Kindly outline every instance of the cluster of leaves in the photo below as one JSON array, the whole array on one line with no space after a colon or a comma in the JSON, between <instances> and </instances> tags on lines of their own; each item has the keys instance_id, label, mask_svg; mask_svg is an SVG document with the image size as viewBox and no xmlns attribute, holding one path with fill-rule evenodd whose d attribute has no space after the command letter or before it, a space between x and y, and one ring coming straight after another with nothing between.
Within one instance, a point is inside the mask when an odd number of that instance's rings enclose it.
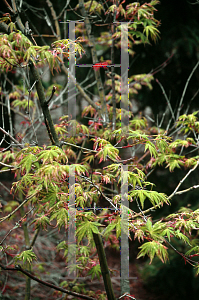
<instances>
[{"instance_id":1,"label":"cluster of leaves","mask_svg":"<svg viewBox=\"0 0 199 300\"><path fill-rule=\"evenodd\" d=\"M82 46L77 41L75 42L68 39L57 41L51 44L52 48L49 46L41 46L35 45L31 42L29 38L25 36L22 32L18 30L14 27L10 34L0 34L0 63L1 69L7 72L12 70L17 67L25 67L32 62L34 64L38 66L42 66L47 63L53 73L53 69L60 70L59 63L63 63L61 56L64 58L68 58L68 49L70 49L71 53L77 51L81 57L83 50Z\"/></svg>"},{"instance_id":2,"label":"cluster of leaves","mask_svg":"<svg viewBox=\"0 0 199 300\"><path fill-rule=\"evenodd\" d=\"M105 125L100 118L99 112L91 106L86 107L81 116L88 116L92 118L86 126L63 115L55 126L55 131L59 139L60 146L33 146L27 143L24 148L18 152L11 150L0 153L4 170L14 169L16 181L13 183L11 191L14 196L22 195L26 200L24 206L27 211L30 206L34 207L34 213L31 221L36 230L40 229L47 230L52 226L69 231L70 224L69 219L71 211L75 212L77 245L76 252L78 276L100 277L101 273L98 261L95 256L95 245L93 239L93 233L103 236L108 245L119 248L119 239L122 230L128 235L126 224L121 217L122 211L126 209L127 222L130 230L135 239L142 243L138 257L148 255L151 262L156 255L164 263L168 258L168 245L175 239L182 240L190 249L183 257L188 260L191 256L198 256L198 246L192 230L198 230L199 216L199 211L184 210L168 216L160 221L153 221L151 217L146 218L145 213L165 205L169 205L178 189L170 196L156 190L153 183L148 181L148 177L153 169L159 166L169 168L170 172L178 168L196 168L199 156L190 155L192 148L197 148L197 134L199 130L197 112L189 115L180 116L176 122L175 132L181 132L186 133L186 137L176 139L176 135L167 132L162 129L148 126L146 118L140 116L135 116L130 112L125 112L130 118L129 127L121 126L121 109L115 108L116 129L112 131L113 106L110 100L112 92L109 88L106 98L106 105L110 123ZM30 40L14 27L10 25L11 33L0 35L0 48L1 66L6 72L10 71L15 67L28 67L30 63L40 66L48 63L51 70L58 69L61 62L60 54L68 58L69 51L83 53L83 48L79 43L68 40L60 40L52 43L52 49L48 46L34 46ZM130 28L128 35L134 44L147 42L150 35L155 39L158 35L158 23L154 18L155 6L159 1L152 1L141 6L139 2L128 4L125 12L121 3L116 15L117 19L124 17L131 21ZM10 99L14 99L13 106L22 109L35 106L31 99L37 97L36 92L17 87L10 95ZM129 94L137 94L143 85L151 89L152 75L140 74L130 77ZM15 262L32 263L36 258L32 248L17 254ZM122 204L121 187L126 184L132 188L127 191L127 200L134 204L134 209L128 209ZM69 248L66 242L61 241L58 245L56 251L62 251L67 263L71 260ZM90 1L85 4L85 8L91 13L103 11L103 7L95 1ZM120 75L115 75L116 100L120 100ZM121 27L117 25L117 30L114 35L100 40L108 45L108 39L115 38L121 38ZM135 154L139 146L138 156L132 155L123 157L122 151L131 149ZM70 207L70 195L75 195L75 207ZM70 127L75 127L76 133L73 137L68 135ZM106 13L114 14L116 7L112 4ZM51 95L51 86L46 92L47 97ZM71 186L70 177L75 178L75 183ZM112 82L108 80L106 84L110 89ZM128 162L128 170L124 171L124 167ZM95 206L102 209L95 212ZM1 251L5 252L5 247L1 247ZM80 286L75 286L78 291ZM75 266L71 265L71 271ZM68 286L63 282L63 286ZM16 201L15 205L20 203Z\"/></svg>"},{"instance_id":3,"label":"cluster of leaves","mask_svg":"<svg viewBox=\"0 0 199 300\"><path fill-rule=\"evenodd\" d=\"M9 92L9 98L11 102L12 107L16 107L19 108L19 111L23 112L31 109L32 108L34 112L35 107L36 109L36 104L34 103L38 102L38 96L36 91L34 90L29 91L26 87L18 85L16 85L15 84L14 89L10 94ZM52 88L55 87L56 91L55 92L55 96L58 96L58 94L61 89L61 85L57 84L52 84L54 85L50 85L45 92L46 97L50 97L52 92ZM34 122L34 117L33 120Z\"/></svg>"},{"instance_id":4,"label":"cluster of leaves","mask_svg":"<svg viewBox=\"0 0 199 300\"><path fill-rule=\"evenodd\" d=\"M145 180L145 172L158 164L163 166L166 161L171 171L181 166L188 167L195 167L198 157L193 157L188 166L186 155L182 156L176 153L176 147L182 148L187 139L174 141L165 134L149 135L149 129L145 118L133 118L130 123L128 139L122 135L119 127L113 132L109 129L105 130L95 130L96 138L92 138L93 150L88 150L83 155L81 164L68 163L75 158L75 142L69 146L63 145L62 150L56 146L40 147L26 147L15 155L13 165L17 166L15 174L22 177L13 184L12 192L22 192L26 198L30 198L35 207L35 216L33 222L36 228L46 229L55 219L58 229L64 227L68 230L69 176L73 174L76 178L75 191L77 208L92 208L94 204L100 206L101 195L111 203L120 205L121 199L115 196L111 199L105 196L106 187L120 183L122 179L134 188L129 191L129 201L139 201L143 211L147 199L153 207L161 207L164 203L169 204L169 198L164 194L152 189L153 185ZM166 238L169 242L175 237L192 246L189 237L193 229L198 228L199 217L198 210L186 212L173 214L168 216L165 221L160 221L153 224L150 218L146 221L140 217L133 217L140 212L130 211L129 215L129 226L134 235L140 242L147 240L140 248L138 258L144 255L149 255L151 262L156 254L163 262L168 259L167 247L165 243ZM76 227L77 241L79 246L78 255L79 259L84 248L81 243L85 237L88 241L88 251L93 251L92 233L103 233L105 238L111 240L114 233L118 239L121 231L121 223L120 210L107 215L103 213L95 214L84 209L76 211ZM147 151L151 158L146 167L133 161L128 166L128 171L124 172L122 168L123 163L119 155L119 150L117 146L120 141L126 141L126 147L134 147L143 143L145 153ZM103 168L93 168L85 162L97 160L99 165L104 162L108 162L108 166ZM62 117L60 127L69 125L69 121ZM84 260L83 269L91 263L88 258ZM67 144L69 137L61 135L61 140ZM110 134L112 142L103 137ZM191 137L187 146L193 146ZM190 249L188 253L199 249L195 247ZM177 125L182 126L181 116ZM183 163L174 163L174 159ZM8 152L7 160L11 159ZM19 255L17 259L25 257ZM186 126L186 120L182 125ZM63 242L58 248L62 247ZM4 162L6 158L4 154Z\"/></svg>"},{"instance_id":5,"label":"cluster of leaves","mask_svg":"<svg viewBox=\"0 0 199 300\"><path fill-rule=\"evenodd\" d=\"M141 74L137 75L134 75L130 77L129 78L129 96L131 97L139 93L143 86L145 86L151 90L152 89L152 85L151 83L154 78L153 77L151 74ZM121 90L120 86L121 82L121 76L117 74L116 73L114 77L115 81L115 89L116 95L115 95L117 104L120 101L121 97ZM106 99L108 102L111 101L112 97L112 79L108 79L106 82L106 85L109 89L109 91L106 96ZM106 75L110 78L112 76L109 74Z\"/></svg>"},{"instance_id":6,"label":"cluster of leaves","mask_svg":"<svg viewBox=\"0 0 199 300\"><path fill-rule=\"evenodd\" d=\"M127 21L125 22L130 22L128 30L129 46L128 50L130 55L134 56L135 52L132 50L134 45L145 43L149 43L149 37L155 41L159 38L159 33L158 26L160 25L159 21L155 19L154 14L156 10L154 6L160 2L155 0L149 3L145 3L141 5L139 2L134 2L127 5L125 9L124 9L123 5L125 1L119 4L119 7L115 4L109 7L105 14L112 14L113 17L116 12L116 18L119 22L120 19ZM121 48L121 25L118 25L115 33L111 35L106 32L102 32L100 37L98 39L99 44L109 45L110 47L113 37L116 41L116 47Z\"/></svg>"},{"instance_id":7,"label":"cluster of leaves","mask_svg":"<svg viewBox=\"0 0 199 300\"><path fill-rule=\"evenodd\" d=\"M142 4L142 5L138 2L134 2L125 6L125 1L123 1L118 5L114 4L108 7L107 6L107 11L99 2L93 1L87 1L84 5L87 12L91 13L91 14L95 12L99 14L103 12L104 16L107 16L120 22L120 20L124 21L129 22L128 34L129 42L129 48L128 50L130 55L134 56L133 46L139 44L143 44L150 43L149 40L151 37L153 41L157 40L159 36L159 32L158 27L160 25L159 21L155 19L154 14L155 10L155 5L159 4L159 1L155 0L151 2ZM112 34L106 31L100 32L100 37L97 38L97 42L101 45L110 47L113 39L115 40L115 47L120 48L121 46L121 24L115 25L116 29L116 32ZM80 35L80 40L86 44L89 44L89 40L86 36L86 32L83 24L77 24L76 29L76 33ZM77 11L79 8L79 3L76 7Z\"/></svg>"}]
</instances>

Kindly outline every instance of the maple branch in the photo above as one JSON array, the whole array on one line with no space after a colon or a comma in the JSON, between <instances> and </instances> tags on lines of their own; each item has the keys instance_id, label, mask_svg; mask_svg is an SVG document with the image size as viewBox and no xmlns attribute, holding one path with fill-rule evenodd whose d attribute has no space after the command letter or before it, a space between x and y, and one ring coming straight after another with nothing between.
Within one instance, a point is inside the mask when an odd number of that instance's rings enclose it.
<instances>
[{"instance_id":1,"label":"maple branch","mask_svg":"<svg viewBox=\"0 0 199 300\"><path fill-rule=\"evenodd\" d=\"M50 9L51 13L52 16L55 23L57 38L58 40L61 39L61 35L59 23L57 19L56 13L50 0L46 0L46 2L48 5Z\"/></svg>"},{"instance_id":2,"label":"maple branch","mask_svg":"<svg viewBox=\"0 0 199 300\"><path fill-rule=\"evenodd\" d=\"M97 153L97 151L95 150L90 149L82 147L83 146L78 146L78 145L67 142L63 142L62 140L61 145L67 145L72 146L76 148L90 152Z\"/></svg>"},{"instance_id":3,"label":"maple branch","mask_svg":"<svg viewBox=\"0 0 199 300\"><path fill-rule=\"evenodd\" d=\"M40 229L41 228L37 228L35 231L33 238L30 244L29 249L31 249L34 245L39 233Z\"/></svg>"},{"instance_id":4,"label":"maple branch","mask_svg":"<svg viewBox=\"0 0 199 300\"><path fill-rule=\"evenodd\" d=\"M73 76L69 70L63 65L62 64L61 68L64 73L68 76L69 76L71 80L72 80L76 87L79 91L82 97L99 113L100 113L100 107L97 105L95 103L85 92L82 87L78 84Z\"/></svg>"},{"instance_id":5,"label":"maple branch","mask_svg":"<svg viewBox=\"0 0 199 300\"><path fill-rule=\"evenodd\" d=\"M157 78L156 81L160 87L165 98L170 111L172 116L172 118L175 122L175 118L174 113L169 100L164 89L162 85Z\"/></svg>"},{"instance_id":6,"label":"maple branch","mask_svg":"<svg viewBox=\"0 0 199 300\"><path fill-rule=\"evenodd\" d=\"M9 136L10 139L14 142L22 149L23 149L23 146L14 138L7 132L2 128L0 126L0 131L1 131L8 136Z\"/></svg>"},{"instance_id":7,"label":"maple branch","mask_svg":"<svg viewBox=\"0 0 199 300\"><path fill-rule=\"evenodd\" d=\"M84 179L95 187L106 200L113 206L116 211L117 209L117 207L113 204L112 200L105 195L96 184L93 183L93 181L86 177L81 175L78 175L79 177Z\"/></svg>"},{"instance_id":8,"label":"maple branch","mask_svg":"<svg viewBox=\"0 0 199 300\"><path fill-rule=\"evenodd\" d=\"M7 219L8 219L17 211L27 202L36 195L36 193L27 198L13 211L8 215L0 219L0 223L1 223Z\"/></svg>"},{"instance_id":9,"label":"maple branch","mask_svg":"<svg viewBox=\"0 0 199 300\"><path fill-rule=\"evenodd\" d=\"M44 285L59 291L63 292L63 293L84 299L90 300L94 300L96 299L85 295L84 295L74 292L64 289L55 285L42 280L35 276L31 273L30 273L25 270L19 265L15 265L15 267L10 267L4 266L4 265L0 263L0 267L4 270L13 271L18 271L24 274L33 280L38 282Z\"/></svg>"},{"instance_id":10,"label":"maple branch","mask_svg":"<svg viewBox=\"0 0 199 300\"><path fill-rule=\"evenodd\" d=\"M101 235L93 232L93 236L97 251L100 263L101 271L103 278L105 288L108 300L115 300L115 297L112 285L112 283L110 278L110 274L109 270L105 253L102 241L102 239Z\"/></svg>"},{"instance_id":11,"label":"maple branch","mask_svg":"<svg viewBox=\"0 0 199 300\"><path fill-rule=\"evenodd\" d=\"M52 120L50 112L45 98L44 89L42 83L41 78L37 69L31 61L29 65L30 70L33 76L39 100L42 110L43 113L46 126L50 139L53 145L59 146L59 140L55 130L54 124ZM24 25L23 25L19 16L17 16L17 22L20 29L25 34L25 30ZM15 0L12 0L13 9L17 14L17 9L16 5ZM2 29L8 33L8 27L5 23ZM2 131L1 127L0 130ZM0 28L1 30L1 25Z\"/></svg>"},{"instance_id":12,"label":"maple branch","mask_svg":"<svg viewBox=\"0 0 199 300\"><path fill-rule=\"evenodd\" d=\"M48 105L50 101L51 101L56 90L56 88L57 87L53 86L50 98L45 102L47 103Z\"/></svg>"},{"instance_id":13,"label":"maple branch","mask_svg":"<svg viewBox=\"0 0 199 300\"><path fill-rule=\"evenodd\" d=\"M31 208L27 213L24 213L26 214L22 216L18 222L16 222L14 227L8 231L8 233L4 236L3 240L1 240L0 244L1 246L7 237L12 231L20 226L22 222L27 216L34 208L35 207ZM22 225L23 227L23 224ZM26 237L25 238L26 240Z\"/></svg>"},{"instance_id":14,"label":"maple branch","mask_svg":"<svg viewBox=\"0 0 199 300\"><path fill-rule=\"evenodd\" d=\"M178 194L179 195L187 192L193 189L199 188L199 185L195 185L187 189L180 191L176 192L176 196Z\"/></svg>"},{"instance_id":15,"label":"maple branch","mask_svg":"<svg viewBox=\"0 0 199 300\"><path fill-rule=\"evenodd\" d=\"M46 126L50 139L53 145L59 146L59 140L55 130L54 124L52 119L51 116L46 99L45 98L44 90L40 76L38 71L32 62L31 64L30 62L30 69L34 79L36 83L36 87L38 96L42 110L43 113Z\"/></svg>"},{"instance_id":16,"label":"maple branch","mask_svg":"<svg viewBox=\"0 0 199 300\"><path fill-rule=\"evenodd\" d=\"M176 193L181 185L190 174L192 172L198 167L199 163L199 160L194 167L188 171L188 173L182 178L174 191L168 198L168 200L172 198Z\"/></svg>"},{"instance_id":17,"label":"maple branch","mask_svg":"<svg viewBox=\"0 0 199 300\"><path fill-rule=\"evenodd\" d=\"M191 169L188 172L181 180L174 191L167 199L170 200L173 196L177 194L181 194L186 192L192 189L197 188L199 187L199 185L198 185L191 187L188 189L181 191L177 192L179 188L185 180L190 174L192 172L198 167L199 163L199 160L196 165ZM144 212L144 214L152 211L155 209L160 207L160 204L156 204L156 205L140 213L138 213L132 216L132 218L135 218L142 215Z\"/></svg>"},{"instance_id":18,"label":"maple branch","mask_svg":"<svg viewBox=\"0 0 199 300\"><path fill-rule=\"evenodd\" d=\"M183 91L180 101L178 108L176 119L177 121L178 119L180 114L181 108L183 101L187 88L189 84L189 82L195 71L199 65L199 61L198 61L194 68L192 70L187 80L184 88Z\"/></svg>"},{"instance_id":19,"label":"maple branch","mask_svg":"<svg viewBox=\"0 0 199 300\"><path fill-rule=\"evenodd\" d=\"M14 113L19 115L25 119L25 120L30 121L29 118L19 111L18 111L15 109L11 107L10 108ZM0 104L6 107L7 109L7 105L1 101L0 100Z\"/></svg>"},{"instance_id":20,"label":"maple branch","mask_svg":"<svg viewBox=\"0 0 199 300\"><path fill-rule=\"evenodd\" d=\"M2 171L4 172L7 171L12 171L18 169L16 168L11 165L6 164L2 162L0 162L0 166L1 165L5 167L6 167L10 168L6 170L3 170L0 171L1 174L1 172Z\"/></svg>"},{"instance_id":21,"label":"maple branch","mask_svg":"<svg viewBox=\"0 0 199 300\"><path fill-rule=\"evenodd\" d=\"M13 9L12 8L8 3L6 0L4 0L4 2L11 12L14 13Z\"/></svg>"}]
</instances>

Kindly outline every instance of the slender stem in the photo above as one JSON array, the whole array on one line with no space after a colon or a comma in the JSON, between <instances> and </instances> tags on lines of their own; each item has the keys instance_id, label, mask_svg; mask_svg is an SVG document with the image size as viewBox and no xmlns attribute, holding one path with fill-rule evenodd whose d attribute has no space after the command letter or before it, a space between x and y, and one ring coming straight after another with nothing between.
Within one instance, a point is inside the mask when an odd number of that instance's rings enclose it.
<instances>
[{"instance_id":1,"label":"slender stem","mask_svg":"<svg viewBox=\"0 0 199 300\"><path fill-rule=\"evenodd\" d=\"M188 86L189 82L195 71L199 65L199 62L197 62L197 63L193 69L187 80L184 88L183 91L180 101L177 113L176 121L179 117L180 113L183 100Z\"/></svg>"},{"instance_id":2,"label":"slender stem","mask_svg":"<svg viewBox=\"0 0 199 300\"><path fill-rule=\"evenodd\" d=\"M10 139L14 142L22 149L23 149L23 146L14 138L7 132L2 128L0 126L0 131L2 131L5 135L9 136Z\"/></svg>"},{"instance_id":3,"label":"slender stem","mask_svg":"<svg viewBox=\"0 0 199 300\"><path fill-rule=\"evenodd\" d=\"M79 91L82 97L94 108L95 108L98 113L100 113L100 107L97 105L95 103L85 92L83 88L78 84L73 76L69 70L63 65L62 64L61 68L64 73L68 76L70 77L70 78L76 86L76 87Z\"/></svg>"},{"instance_id":4,"label":"slender stem","mask_svg":"<svg viewBox=\"0 0 199 300\"><path fill-rule=\"evenodd\" d=\"M28 201L29 200L35 196L35 195L36 194L32 195L24 200L23 201L17 208L8 215L0 219L0 223L1 223L7 219L8 219L20 209L22 208L20 207L23 207Z\"/></svg>"},{"instance_id":5,"label":"slender stem","mask_svg":"<svg viewBox=\"0 0 199 300\"><path fill-rule=\"evenodd\" d=\"M24 274L33 280L38 282L44 285L54 289L60 291L69 295L74 295L72 296L78 297L82 299L92 300L96 300L96 299L91 297L74 292L70 291L67 290L52 284L42 280L35 276L31 273L28 272L22 268L21 267L20 265L16 265L13 269L13 267L7 267L2 264L0 264L0 266L3 270L14 271L18 271Z\"/></svg>"},{"instance_id":6,"label":"slender stem","mask_svg":"<svg viewBox=\"0 0 199 300\"><path fill-rule=\"evenodd\" d=\"M192 188L196 188L199 186L194 186L189 189L177 192L179 188L185 180L190 174L192 172L198 167L199 163L199 160L194 167L188 171L188 172L181 180L174 191L167 199L170 200L173 196L177 194L181 194L188 191L189 190L194 189ZM160 204L158 204L140 213L138 213L132 216L132 218L135 218L142 215L143 213L145 214L151 211L152 211L157 208L160 207Z\"/></svg>"},{"instance_id":7,"label":"slender stem","mask_svg":"<svg viewBox=\"0 0 199 300\"><path fill-rule=\"evenodd\" d=\"M30 248L29 246L30 250L34 245L37 238L39 234L40 228L37 228L34 235L32 240L30 244Z\"/></svg>"},{"instance_id":8,"label":"slender stem","mask_svg":"<svg viewBox=\"0 0 199 300\"><path fill-rule=\"evenodd\" d=\"M29 121L29 118L19 111L18 111L15 109L11 107L10 106L10 110L11 110L16 114L20 115L22 117L26 120ZM1 101L0 100L0 104L6 107L7 107L7 105Z\"/></svg>"},{"instance_id":9,"label":"slender stem","mask_svg":"<svg viewBox=\"0 0 199 300\"><path fill-rule=\"evenodd\" d=\"M58 137L55 130L54 124L52 120L51 116L46 99L45 98L44 90L38 70L36 68L33 63L30 63L30 69L34 79L36 83L36 86L37 92L44 117L47 130L51 141L53 145L59 146L60 145Z\"/></svg>"},{"instance_id":10,"label":"slender stem","mask_svg":"<svg viewBox=\"0 0 199 300\"><path fill-rule=\"evenodd\" d=\"M169 100L164 89L162 85L157 78L156 81L159 85L167 102L167 104L171 113L173 121L174 120L175 122L175 118L174 113Z\"/></svg>"},{"instance_id":11,"label":"slender stem","mask_svg":"<svg viewBox=\"0 0 199 300\"><path fill-rule=\"evenodd\" d=\"M11 12L14 13L13 9L11 7L6 0L4 0L4 2Z\"/></svg>"},{"instance_id":12,"label":"slender stem","mask_svg":"<svg viewBox=\"0 0 199 300\"><path fill-rule=\"evenodd\" d=\"M199 160L194 167L188 171L188 172L181 180L174 191L168 198L168 200L172 198L176 193L181 185L190 174L192 172L198 167L199 163Z\"/></svg>"},{"instance_id":13,"label":"slender stem","mask_svg":"<svg viewBox=\"0 0 199 300\"><path fill-rule=\"evenodd\" d=\"M55 23L57 38L58 40L61 39L61 36L59 23L57 18L56 13L50 0L46 0L46 2L48 5L51 11L51 14Z\"/></svg>"},{"instance_id":14,"label":"slender stem","mask_svg":"<svg viewBox=\"0 0 199 300\"><path fill-rule=\"evenodd\" d=\"M105 253L104 248L100 234L94 233L93 232L93 236L97 251L100 263L101 271L103 278L105 288L108 300L115 300L115 297L113 289L109 271L106 257Z\"/></svg>"}]
</instances>

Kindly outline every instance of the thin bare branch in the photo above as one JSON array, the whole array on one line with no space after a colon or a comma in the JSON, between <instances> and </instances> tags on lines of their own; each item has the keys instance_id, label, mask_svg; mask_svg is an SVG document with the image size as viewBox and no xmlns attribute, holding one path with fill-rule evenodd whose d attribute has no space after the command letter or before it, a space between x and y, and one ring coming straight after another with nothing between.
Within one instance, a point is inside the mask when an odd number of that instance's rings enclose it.
<instances>
[{"instance_id":1,"label":"thin bare branch","mask_svg":"<svg viewBox=\"0 0 199 300\"><path fill-rule=\"evenodd\" d=\"M5 135L9 136L10 139L18 146L22 149L23 149L23 146L14 138L7 132L2 128L0 126L0 131L2 131Z\"/></svg>"},{"instance_id":2,"label":"thin bare branch","mask_svg":"<svg viewBox=\"0 0 199 300\"><path fill-rule=\"evenodd\" d=\"M179 188L186 179L198 166L199 164L199 160L194 167L188 171L188 173L182 178L174 191L168 198L168 200L170 199L175 195Z\"/></svg>"},{"instance_id":3,"label":"thin bare branch","mask_svg":"<svg viewBox=\"0 0 199 300\"><path fill-rule=\"evenodd\" d=\"M13 215L23 206L38 193L36 191L36 193L27 198L14 210L9 214L6 216L0 219L0 223L1 223L6 220L8 219Z\"/></svg>"},{"instance_id":4,"label":"thin bare branch","mask_svg":"<svg viewBox=\"0 0 199 300\"><path fill-rule=\"evenodd\" d=\"M167 102L167 104L171 113L173 121L174 120L175 122L175 118L174 113L169 100L164 89L162 85L157 78L156 81L159 85Z\"/></svg>"},{"instance_id":5,"label":"thin bare branch","mask_svg":"<svg viewBox=\"0 0 199 300\"><path fill-rule=\"evenodd\" d=\"M180 101L177 113L176 121L178 119L180 114L181 108L184 98L189 82L195 71L199 65L199 60L197 63L191 72L191 73L188 78L185 85Z\"/></svg>"},{"instance_id":6,"label":"thin bare branch","mask_svg":"<svg viewBox=\"0 0 199 300\"><path fill-rule=\"evenodd\" d=\"M56 13L50 0L46 0L47 5L48 3L49 9L50 7L51 14L55 23L55 25L57 37L58 40L61 39L61 35L60 28L56 14Z\"/></svg>"},{"instance_id":7,"label":"thin bare branch","mask_svg":"<svg viewBox=\"0 0 199 300\"><path fill-rule=\"evenodd\" d=\"M14 271L18 271L24 274L29 277L33 280L38 282L44 285L54 289L62 292L69 295L74 295L72 296L78 297L82 299L93 300L95 300L96 299L85 295L84 295L74 292L70 291L54 285L45 281L42 280L35 276L31 273L28 272L19 265L15 265L15 267L9 267L5 266L2 264L0 264L0 266L2 269L3 270Z\"/></svg>"}]
</instances>

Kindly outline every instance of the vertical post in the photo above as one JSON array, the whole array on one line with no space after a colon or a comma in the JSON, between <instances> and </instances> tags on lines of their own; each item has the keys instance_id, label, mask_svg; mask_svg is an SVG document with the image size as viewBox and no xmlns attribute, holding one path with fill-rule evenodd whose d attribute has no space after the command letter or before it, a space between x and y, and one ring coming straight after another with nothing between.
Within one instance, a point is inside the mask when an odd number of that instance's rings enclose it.
<instances>
[{"instance_id":1,"label":"vertical post","mask_svg":"<svg viewBox=\"0 0 199 300\"><path fill-rule=\"evenodd\" d=\"M129 103L128 105L129 98L129 88L128 75L129 63L128 42L128 24L126 21L125 23L121 23L121 107L121 128L123 133L127 133L128 135L129 117Z\"/></svg>"},{"instance_id":2,"label":"vertical post","mask_svg":"<svg viewBox=\"0 0 199 300\"><path fill-rule=\"evenodd\" d=\"M128 197L128 176L127 178L128 165L123 165L122 167L121 174L122 178L121 179L121 295L124 295L126 293L130 294L129 275L129 242L128 233L129 235L128 226L128 210L129 206ZM129 123L129 106L128 102L129 100L128 71L129 67L128 44L128 23L122 23L121 26L121 127L122 135L128 135Z\"/></svg>"},{"instance_id":3,"label":"vertical post","mask_svg":"<svg viewBox=\"0 0 199 300\"><path fill-rule=\"evenodd\" d=\"M76 222L76 217L75 194L75 169L72 164L69 168L69 208L68 212L69 218L68 244L68 277L72 278L76 278L77 273L76 266L76 239L75 235L76 227L75 220ZM70 100L68 102L68 115L72 122L68 132L69 136L76 136L76 126L75 122L76 116L76 88L75 84L68 75L68 81L69 85L68 96ZM69 71L73 76L76 80L75 73L75 65L76 61L75 56L75 49L73 45L70 45L69 50ZM71 21L69 24L69 39L75 41L75 22Z\"/></svg>"},{"instance_id":4,"label":"vertical post","mask_svg":"<svg viewBox=\"0 0 199 300\"><path fill-rule=\"evenodd\" d=\"M128 165L124 165L123 167L122 165L122 170L121 177L122 175L121 192L121 247L120 245L121 253L121 295L125 294L126 293L130 294L129 275L129 236L128 215L128 210L129 206L128 197L128 176L127 178Z\"/></svg>"},{"instance_id":5,"label":"vertical post","mask_svg":"<svg viewBox=\"0 0 199 300\"><path fill-rule=\"evenodd\" d=\"M75 197L75 167L72 165L70 165L69 170L69 208L68 213L69 221L68 240L68 277L72 278L76 278L77 273L76 270L76 239L75 235L76 227L76 216Z\"/></svg>"},{"instance_id":6,"label":"vertical post","mask_svg":"<svg viewBox=\"0 0 199 300\"><path fill-rule=\"evenodd\" d=\"M68 112L69 118L73 121L75 121L76 117L76 84L71 79L69 75L68 77L68 81L69 85L68 96L70 100L68 102ZM76 60L75 55L75 49L73 45L70 45L69 50L70 54L69 55L69 73L71 73L75 79L76 82L75 69ZM75 23L74 21L70 21L69 24L69 39L75 41ZM69 136L75 136L76 132L76 129L75 122L72 122L71 126L69 128Z\"/></svg>"}]
</instances>

